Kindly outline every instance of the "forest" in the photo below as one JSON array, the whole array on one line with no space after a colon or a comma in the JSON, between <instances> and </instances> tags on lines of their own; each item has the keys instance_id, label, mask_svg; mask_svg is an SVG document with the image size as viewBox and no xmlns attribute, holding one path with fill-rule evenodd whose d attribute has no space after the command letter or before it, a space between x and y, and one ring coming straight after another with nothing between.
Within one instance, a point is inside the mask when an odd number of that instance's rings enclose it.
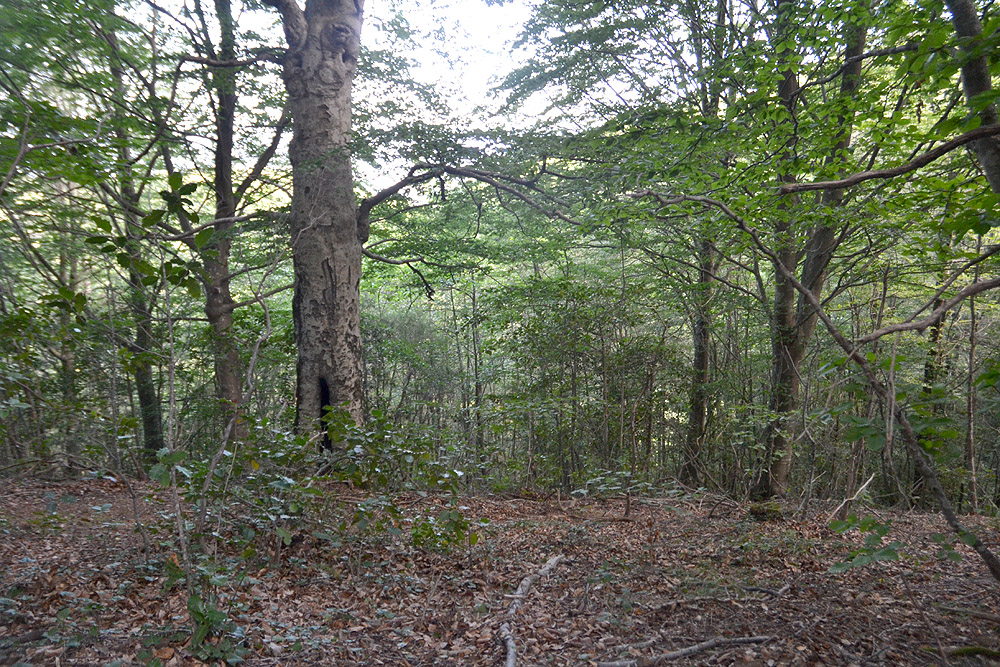
<instances>
[{"instance_id":1,"label":"forest","mask_svg":"<svg viewBox=\"0 0 1000 667\"><path fill-rule=\"evenodd\" d=\"M807 665L994 664L1000 651L1000 120L992 77L1000 73L1000 13L991 1L962 0L0 0L0 624L0 664L602 665L707 664Z\"/></svg>"}]
</instances>

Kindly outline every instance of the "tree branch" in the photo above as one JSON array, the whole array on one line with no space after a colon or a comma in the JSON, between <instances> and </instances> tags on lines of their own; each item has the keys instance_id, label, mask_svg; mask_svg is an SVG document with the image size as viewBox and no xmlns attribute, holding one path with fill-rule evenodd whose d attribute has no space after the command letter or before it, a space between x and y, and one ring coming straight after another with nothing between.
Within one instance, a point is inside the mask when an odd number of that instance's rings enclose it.
<instances>
[{"instance_id":1,"label":"tree branch","mask_svg":"<svg viewBox=\"0 0 1000 667\"><path fill-rule=\"evenodd\" d=\"M279 145L284 132L291 120L291 116L286 105L276 126L271 142L258 158L250 172L241 182L234 193L237 201L242 201L244 195L246 191L261 175L268 164L275 154Z\"/></svg>"},{"instance_id":2,"label":"tree branch","mask_svg":"<svg viewBox=\"0 0 1000 667\"><path fill-rule=\"evenodd\" d=\"M221 60L199 56L186 55L181 57L180 63L189 62L219 68L233 68L242 67L262 62L276 62L280 63L279 54L273 50L263 50L256 56L251 58L235 60Z\"/></svg>"},{"instance_id":3,"label":"tree branch","mask_svg":"<svg viewBox=\"0 0 1000 667\"><path fill-rule=\"evenodd\" d=\"M873 50L859 55L846 58L842 64L834 72L823 78L813 81L808 81L802 84L796 92L797 95L801 94L805 88L824 84L834 80L838 77L852 64L871 58L908 52L917 51L920 45L912 42L901 46Z\"/></svg>"},{"instance_id":4,"label":"tree branch","mask_svg":"<svg viewBox=\"0 0 1000 667\"><path fill-rule=\"evenodd\" d=\"M263 4L276 8L280 12L288 46L294 50L300 48L306 41L308 30L308 24L304 13L295 0L262 0Z\"/></svg>"},{"instance_id":5,"label":"tree branch","mask_svg":"<svg viewBox=\"0 0 1000 667\"><path fill-rule=\"evenodd\" d=\"M961 146L984 138L1000 134L1000 125L981 127L966 133L931 150L904 164L891 168L861 172L838 180L807 183L790 183L780 186L779 190L782 195L815 190L831 190L847 188L871 179L889 179L905 174L923 167Z\"/></svg>"}]
</instances>

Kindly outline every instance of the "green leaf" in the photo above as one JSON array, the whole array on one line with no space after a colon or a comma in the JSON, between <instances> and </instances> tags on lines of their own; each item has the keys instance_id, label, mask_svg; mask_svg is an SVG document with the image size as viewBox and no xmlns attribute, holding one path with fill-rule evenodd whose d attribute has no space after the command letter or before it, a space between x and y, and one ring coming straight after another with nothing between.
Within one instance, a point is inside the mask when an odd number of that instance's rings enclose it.
<instances>
[{"instance_id":1,"label":"green leaf","mask_svg":"<svg viewBox=\"0 0 1000 667\"><path fill-rule=\"evenodd\" d=\"M177 172L174 172L169 175L168 179L168 183L170 187L171 191L176 192L181 188L183 181L183 177L181 173Z\"/></svg>"},{"instance_id":2,"label":"green leaf","mask_svg":"<svg viewBox=\"0 0 1000 667\"><path fill-rule=\"evenodd\" d=\"M185 286L188 293L192 298L200 298L202 293L201 284L195 277L189 276L185 281Z\"/></svg>"},{"instance_id":3,"label":"green leaf","mask_svg":"<svg viewBox=\"0 0 1000 667\"><path fill-rule=\"evenodd\" d=\"M161 463L157 463L149 470L149 477L163 486L168 486L170 483L170 476L168 467Z\"/></svg>"},{"instance_id":4,"label":"green leaf","mask_svg":"<svg viewBox=\"0 0 1000 667\"><path fill-rule=\"evenodd\" d=\"M160 222L165 215L167 211L160 209L152 211L142 218L142 225L145 227L150 227Z\"/></svg>"},{"instance_id":5,"label":"green leaf","mask_svg":"<svg viewBox=\"0 0 1000 667\"><path fill-rule=\"evenodd\" d=\"M172 465L183 462L186 458L188 454L184 451L178 450L176 451L168 452L159 456L159 461L165 465Z\"/></svg>"},{"instance_id":6,"label":"green leaf","mask_svg":"<svg viewBox=\"0 0 1000 667\"><path fill-rule=\"evenodd\" d=\"M830 530L836 533L842 533L846 532L852 528L853 526L852 522L843 520L833 520L829 526Z\"/></svg>"},{"instance_id":7,"label":"green leaf","mask_svg":"<svg viewBox=\"0 0 1000 667\"><path fill-rule=\"evenodd\" d=\"M195 234L194 243L199 250L206 246L212 239L214 235L214 230L210 227L202 230Z\"/></svg>"}]
</instances>

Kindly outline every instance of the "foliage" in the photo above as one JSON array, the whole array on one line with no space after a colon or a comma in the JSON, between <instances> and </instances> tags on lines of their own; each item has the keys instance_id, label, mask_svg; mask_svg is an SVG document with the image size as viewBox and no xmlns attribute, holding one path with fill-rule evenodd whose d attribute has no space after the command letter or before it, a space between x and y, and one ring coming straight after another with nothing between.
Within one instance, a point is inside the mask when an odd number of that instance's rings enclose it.
<instances>
[{"instance_id":1,"label":"foliage","mask_svg":"<svg viewBox=\"0 0 1000 667\"><path fill-rule=\"evenodd\" d=\"M837 520L830 523L830 529L837 533L845 533L856 529L860 534L864 535L864 547L854 551L849 555L848 559L834 564L829 571L833 573L841 573L853 568L859 568L881 561L894 561L899 560L903 544L897 541L884 542L884 538L888 535L891 529L891 521L882 522L873 517L866 517L859 519L856 514L850 514L846 520Z\"/></svg>"}]
</instances>

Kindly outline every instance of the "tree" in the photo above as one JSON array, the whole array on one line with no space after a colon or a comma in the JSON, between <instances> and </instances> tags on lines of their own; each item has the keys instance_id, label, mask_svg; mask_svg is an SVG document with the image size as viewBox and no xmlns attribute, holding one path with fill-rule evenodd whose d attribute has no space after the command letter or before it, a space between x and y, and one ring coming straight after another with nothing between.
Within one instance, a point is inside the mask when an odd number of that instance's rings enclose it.
<instances>
[{"instance_id":1,"label":"tree","mask_svg":"<svg viewBox=\"0 0 1000 667\"><path fill-rule=\"evenodd\" d=\"M296 389L296 429L309 436L318 433L322 419L329 410L346 409L357 423L362 422L362 370L360 320L360 292L362 245L368 238L367 222L359 218L351 159L351 91L359 56L363 9L362 0L307 0L304 10L293 0L264 0L281 13L288 48L283 57L283 74L294 132L289 152L293 170L293 189L290 224L295 280L293 303L296 342L298 353Z\"/></svg>"}]
</instances>

